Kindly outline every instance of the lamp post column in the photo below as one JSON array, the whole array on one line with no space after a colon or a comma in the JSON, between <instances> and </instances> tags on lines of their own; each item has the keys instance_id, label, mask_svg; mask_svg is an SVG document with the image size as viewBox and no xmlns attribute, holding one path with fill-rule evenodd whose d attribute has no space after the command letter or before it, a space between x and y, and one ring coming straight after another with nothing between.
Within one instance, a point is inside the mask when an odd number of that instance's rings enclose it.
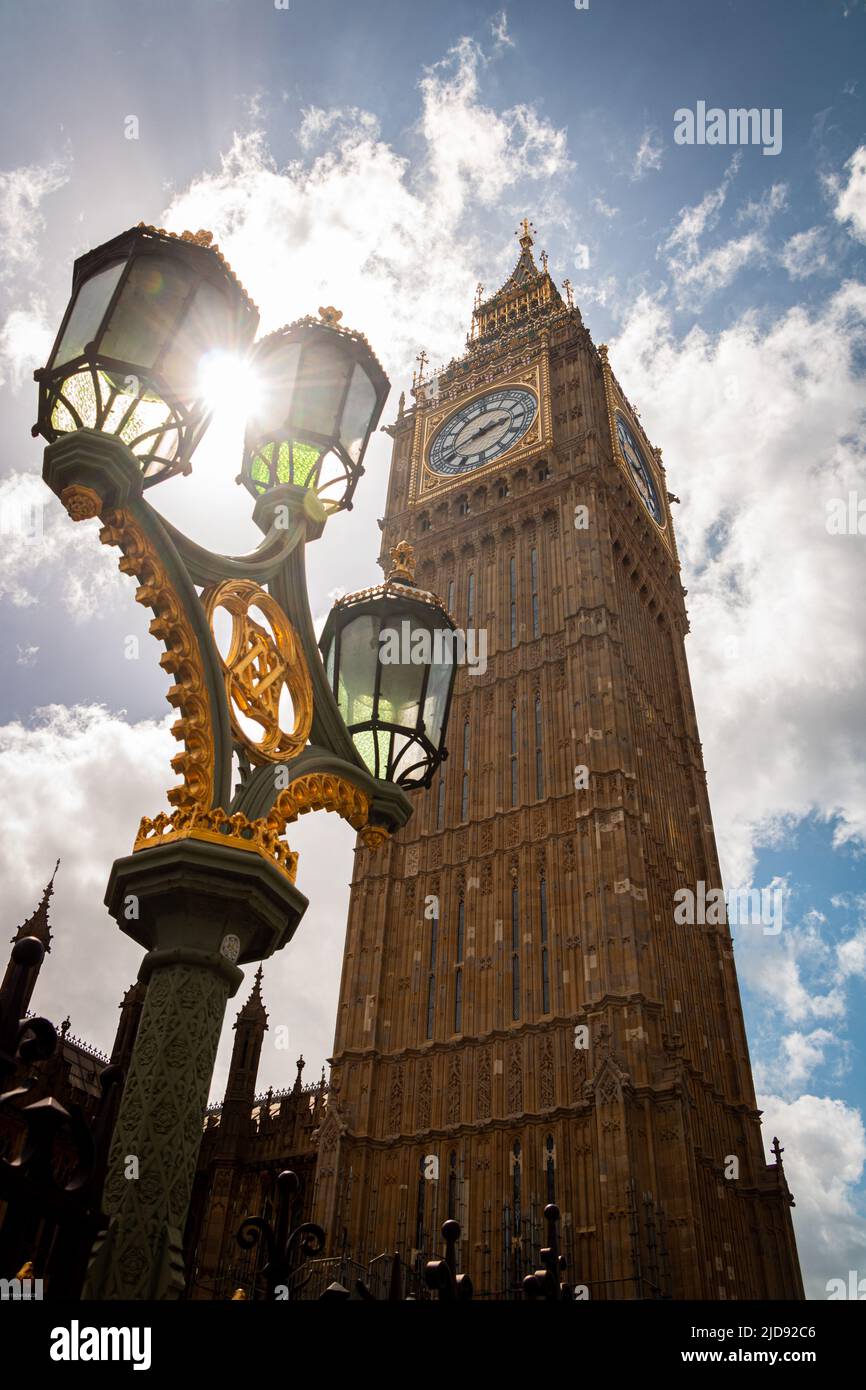
<instances>
[{"instance_id":1,"label":"lamp post column","mask_svg":"<svg viewBox=\"0 0 866 1390\"><path fill-rule=\"evenodd\" d=\"M110 1225L95 1248L82 1297L101 1300L177 1299L184 1290L182 1238L202 1134L202 1126L226 1004L244 978L237 963L264 959L290 939L308 903L285 873L252 851L200 839L189 838L157 846L114 862L105 901L122 930L149 949L138 976L149 984L110 1152L103 1202Z\"/></svg>"}]
</instances>

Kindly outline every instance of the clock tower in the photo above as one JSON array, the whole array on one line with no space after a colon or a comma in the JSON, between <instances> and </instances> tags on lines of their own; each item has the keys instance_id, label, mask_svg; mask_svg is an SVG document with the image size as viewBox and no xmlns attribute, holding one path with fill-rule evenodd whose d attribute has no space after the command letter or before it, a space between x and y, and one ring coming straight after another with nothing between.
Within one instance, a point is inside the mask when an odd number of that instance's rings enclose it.
<instances>
[{"instance_id":1,"label":"clock tower","mask_svg":"<svg viewBox=\"0 0 866 1390\"><path fill-rule=\"evenodd\" d=\"M781 1149L766 1163L728 926L719 912L681 922L683 889L700 905L721 882L685 653L688 625L663 462L614 375L605 346L595 347L564 281L565 299L533 251L533 228L523 221L518 264L492 297L479 286L465 353L430 379L422 368L395 422L382 555L404 537L415 546L418 585L438 594L484 658L458 671L449 724L450 754L428 791L417 792L411 822L376 853L359 845L355 859L327 1117L320 1129L314 1211L331 1244L361 1265L396 1249L411 1271L441 1252L439 1227L450 1216L461 1223L460 1262L480 1298L517 1298L547 1239L544 1205L556 1203L567 1278L591 1299L803 1297Z\"/></svg>"}]
</instances>

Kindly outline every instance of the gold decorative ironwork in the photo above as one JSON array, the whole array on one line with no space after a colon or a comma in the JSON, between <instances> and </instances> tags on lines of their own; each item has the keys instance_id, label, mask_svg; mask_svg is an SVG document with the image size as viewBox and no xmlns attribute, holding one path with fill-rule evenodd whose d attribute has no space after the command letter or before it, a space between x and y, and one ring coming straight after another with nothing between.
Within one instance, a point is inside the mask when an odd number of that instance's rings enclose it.
<instances>
[{"instance_id":1,"label":"gold decorative ironwork","mask_svg":"<svg viewBox=\"0 0 866 1390\"><path fill-rule=\"evenodd\" d=\"M133 848L134 852L144 851L157 845L187 839L202 840L256 853L279 870L294 884L297 874L298 856L281 837L272 819L249 820L243 813L228 814L221 807L210 810L193 808L177 810L170 815L161 812L154 818L142 818Z\"/></svg>"},{"instance_id":2,"label":"gold decorative ironwork","mask_svg":"<svg viewBox=\"0 0 866 1390\"><path fill-rule=\"evenodd\" d=\"M329 326L335 327L343 316L343 312L332 306L319 307L319 313L321 320Z\"/></svg>"},{"instance_id":3,"label":"gold decorative ironwork","mask_svg":"<svg viewBox=\"0 0 866 1390\"><path fill-rule=\"evenodd\" d=\"M415 558L414 549L411 544L403 540L390 549L390 555L392 567L387 580L405 581L413 585L415 581Z\"/></svg>"},{"instance_id":4,"label":"gold decorative ironwork","mask_svg":"<svg viewBox=\"0 0 866 1390\"><path fill-rule=\"evenodd\" d=\"M102 517L105 523L99 533L101 542L121 548L120 571L138 578L135 600L155 612L148 630L167 647L160 660L161 667L175 678L165 697L180 716L171 727L173 737L184 744L184 751L172 757L171 766L184 779L182 784L167 791L168 802L178 808L206 810L213 800L215 754L212 716L203 660L194 630L156 549L137 521L126 510L116 510Z\"/></svg>"},{"instance_id":5,"label":"gold decorative ironwork","mask_svg":"<svg viewBox=\"0 0 866 1390\"><path fill-rule=\"evenodd\" d=\"M390 832L383 826L368 825L360 829L360 839L365 848L373 852L378 851L387 841Z\"/></svg>"},{"instance_id":6,"label":"gold decorative ironwork","mask_svg":"<svg viewBox=\"0 0 866 1390\"><path fill-rule=\"evenodd\" d=\"M229 579L206 590L201 597L212 629L217 608L224 608L233 620L228 654L221 658L234 738L246 749L253 763L283 762L299 754L307 743L312 722L313 706L312 683L300 643L289 620L276 600L251 579ZM287 687L294 708L294 726L288 733L280 724L280 702L283 689ZM262 727L261 737L255 740L243 725L239 716ZM252 617L250 610L256 608L269 626L265 627Z\"/></svg>"},{"instance_id":7,"label":"gold decorative ironwork","mask_svg":"<svg viewBox=\"0 0 866 1390\"><path fill-rule=\"evenodd\" d=\"M201 247L211 251L227 273L242 292L249 305L257 310L256 306L231 266L221 252L218 245L213 242L213 233L205 229L201 229L196 232L186 230L181 233L175 233L164 228L160 228L142 221L137 224L137 228L149 234L175 240L181 240Z\"/></svg>"},{"instance_id":8,"label":"gold decorative ironwork","mask_svg":"<svg viewBox=\"0 0 866 1390\"><path fill-rule=\"evenodd\" d=\"M355 829L362 830L366 825L369 814L370 802L366 793L344 778L336 774L316 772L300 776L279 794L270 813L269 819L282 830L286 824L297 820L300 815L317 810L334 811Z\"/></svg>"},{"instance_id":9,"label":"gold decorative ironwork","mask_svg":"<svg viewBox=\"0 0 866 1390\"><path fill-rule=\"evenodd\" d=\"M73 522L79 522L91 519L99 515L104 504L101 495L94 489L80 484L70 484L60 492L60 500Z\"/></svg>"}]
</instances>

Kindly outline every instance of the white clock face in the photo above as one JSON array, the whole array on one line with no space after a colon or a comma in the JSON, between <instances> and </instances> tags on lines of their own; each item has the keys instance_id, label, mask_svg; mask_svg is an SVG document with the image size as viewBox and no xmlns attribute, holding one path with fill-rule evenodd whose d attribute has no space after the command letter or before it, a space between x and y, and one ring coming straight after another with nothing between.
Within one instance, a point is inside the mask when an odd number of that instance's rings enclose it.
<instances>
[{"instance_id":1,"label":"white clock face","mask_svg":"<svg viewBox=\"0 0 866 1390\"><path fill-rule=\"evenodd\" d=\"M494 390L472 400L449 417L436 435L429 450L428 465L433 472L446 476L457 476L470 472L491 462L508 451L524 437L537 416L538 406L534 393L522 387L513 386Z\"/></svg>"}]
</instances>

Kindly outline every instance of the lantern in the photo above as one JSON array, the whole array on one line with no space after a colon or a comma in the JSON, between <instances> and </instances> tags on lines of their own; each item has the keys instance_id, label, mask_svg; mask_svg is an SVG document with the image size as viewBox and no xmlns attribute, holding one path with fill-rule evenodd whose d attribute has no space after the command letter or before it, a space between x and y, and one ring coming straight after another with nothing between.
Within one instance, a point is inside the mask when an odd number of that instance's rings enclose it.
<instances>
[{"instance_id":1,"label":"lantern","mask_svg":"<svg viewBox=\"0 0 866 1390\"><path fill-rule=\"evenodd\" d=\"M145 487L191 468L190 459L210 419L204 371L212 353L242 354L250 347L258 321L258 311L206 232L175 234L140 224L75 261L72 295L47 366L34 374L39 384L39 418L32 431L52 441L75 430L90 429L120 437L140 463Z\"/></svg>"}]
</instances>

